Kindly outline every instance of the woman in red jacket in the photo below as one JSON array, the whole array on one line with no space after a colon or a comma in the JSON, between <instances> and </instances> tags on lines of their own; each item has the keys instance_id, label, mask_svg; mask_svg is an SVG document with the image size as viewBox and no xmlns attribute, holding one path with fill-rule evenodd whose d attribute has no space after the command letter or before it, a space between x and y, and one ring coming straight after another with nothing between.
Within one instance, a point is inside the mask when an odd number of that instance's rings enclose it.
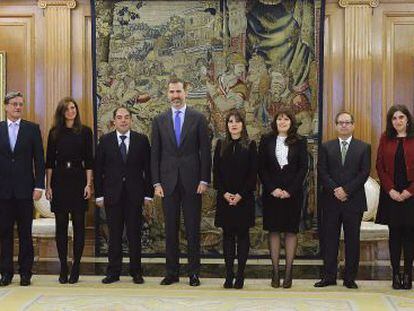
<instances>
[{"instance_id":1,"label":"woman in red jacket","mask_svg":"<svg viewBox=\"0 0 414 311\"><path fill-rule=\"evenodd\" d=\"M402 105L394 105L388 110L387 117L386 130L381 137L377 155L376 167L381 185L381 193L376 222L389 225L389 247L393 276L392 287L395 289L412 289L412 268L414 256L414 140L414 129L412 116L406 106ZM402 249L404 253L404 273L402 279L400 273L400 261Z\"/></svg>"}]
</instances>

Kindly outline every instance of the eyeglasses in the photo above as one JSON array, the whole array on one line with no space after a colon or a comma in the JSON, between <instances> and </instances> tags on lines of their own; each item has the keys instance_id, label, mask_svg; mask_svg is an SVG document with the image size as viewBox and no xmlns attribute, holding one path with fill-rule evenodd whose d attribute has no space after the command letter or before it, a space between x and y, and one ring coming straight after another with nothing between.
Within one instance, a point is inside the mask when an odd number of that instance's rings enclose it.
<instances>
[{"instance_id":1,"label":"eyeglasses","mask_svg":"<svg viewBox=\"0 0 414 311\"><path fill-rule=\"evenodd\" d=\"M336 122L337 125L344 126L349 126L353 124L353 122L351 121L340 121Z\"/></svg>"},{"instance_id":2,"label":"eyeglasses","mask_svg":"<svg viewBox=\"0 0 414 311\"><path fill-rule=\"evenodd\" d=\"M15 103L10 103L8 104L16 108L17 107L22 107L25 105L23 103L19 102L18 103L14 102Z\"/></svg>"}]
</instances>

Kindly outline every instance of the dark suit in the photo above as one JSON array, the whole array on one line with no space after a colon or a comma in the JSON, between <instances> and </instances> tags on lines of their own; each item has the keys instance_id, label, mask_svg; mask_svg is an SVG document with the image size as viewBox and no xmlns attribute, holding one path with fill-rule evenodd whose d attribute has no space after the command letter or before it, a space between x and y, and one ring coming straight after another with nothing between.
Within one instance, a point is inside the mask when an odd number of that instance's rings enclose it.
<instances>
[{"instance_id":1,"label":"dark suit","mask_svg":"<svg viewBox=\"0 0 414 311\"><path fill-rule=\"evenodd\" d=\"M337 258L341 225L343 225L345 240L345 265L344 280L355 280L358 269L359 261L359 242L360 226L363 212L367 209L366 196L365 197L364 185L370 173L370 145L356 139L352 138L346 154L344 165L342 165L341 158L341 152L339 140L335 139L322 144L319 154L318 171L320 182L323 188L321 200L322 204L322 230L324 245L324 258L325 278L333 280L336 280L337 270ZM334 196L334 189L341 186L348 195L346 202L342 202Z\"/></svg>"},{"instance_id":2,"label":"dark suit","mask_svg":"<svg viewBox=\"0 0 414 311\"><path fill-rule=\"evenodd\" d=\"M19 237L19 273L30 277L34 256L32 238L33 200L33 192L34 188L44 189L45 167L43 145L40 130L38 125L21 119L15 147L13 152L10 146L7 121L0 122L0 219L1 233L0 237L1 245L1 273L13 275L13 231L14 223L17 222L18 233Z\"/></svg>"},{"instance_id":3,"label":"dark suit","mask_svg":"<svg viewBox=\"0 0 414 311\"><path fill-rule=\"evenodd\" d=\"M134 131L130 131L130 137L128 153L126 162L123 161L120 150L116 130L101 137L96 153L95 178L95 190L97 199L103 196L109 231L109 249L108 254L109 262L107 274L111 276L119 276L121 272L122 260L122 235L125 224L129 246L130 264L129 271L131 275L141 274L141 231L142 205L145 197L153 197L153 188L151 184L150 169L150 145L147 137Z\"/></svg>"},{"instance_id":4,"label":"dark suit","mask_svg":"<svg viewBox=\"0 0 414 311\"><path fill-rule=\"evenodd\" d=\"M174 133L172 115L173 110L169 109L155 118L152 125L152 145L151 170L153 184L160 183L164 191L163 205L165 218L167 275L177 276L179 272L179 242L178 238L180 214L180 209L182 205L188 245L189 275L198 274L200 263L200 234L201 208L201 196L196 193L200 181L210 182L211 154L206 119L202 114L187 106L185 114L179 148Z\"/></svg>"}]
</instances>

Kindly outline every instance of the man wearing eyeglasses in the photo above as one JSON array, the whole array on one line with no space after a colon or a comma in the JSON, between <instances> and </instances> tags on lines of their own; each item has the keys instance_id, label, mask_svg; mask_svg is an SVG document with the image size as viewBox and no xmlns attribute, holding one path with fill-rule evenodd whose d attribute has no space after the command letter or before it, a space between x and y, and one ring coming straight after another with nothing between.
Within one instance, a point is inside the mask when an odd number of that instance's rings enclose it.
<instances>
[{"instance_id":1,"label":"man wearing eyeglasses","mask_svg":"<svg viewBox=\"0 0 414 311\"><path fill-rule=\"evenodd\" d=\"M32 239L33 200L39 200L44 188L44 177L45 171L44 154L41 133L38 125L22 119L24 100L22 93L13 91L6 95L4 102L7 120L0 122L0 242L1 246L0 263L0 269L1 275L0 286L6 286L10 284L14 275L13 262L13 232L14 226L16 222L19 240L19 254L18 258L20 279L20 286L27 286L31 284L32 269L34 254Z\"/></svg>"},{"instance_id":2,"label":"man wearing eyeglasses","mask_svg":"<svg viewBox=\"0 0 414 311\"><path fill-rule=\"evenodd\" d=\"M322 186L321 198L322 224L324 275L323 279L313 286L318 287L325 287L331 285L336 285L337 269L337 261L340 232L343 225L345 248L345 265L343 285L348 288L359 288L355 282L359 264L360 236L360 226L363 212L367 210L367 206L364 185L370 173L370 145L353 137L354 127L354 119L351 113L343 111L337 114L335 118L337 138L326 142L320 147L318 166L319 181Z\"/></svg>"}]
</instances>

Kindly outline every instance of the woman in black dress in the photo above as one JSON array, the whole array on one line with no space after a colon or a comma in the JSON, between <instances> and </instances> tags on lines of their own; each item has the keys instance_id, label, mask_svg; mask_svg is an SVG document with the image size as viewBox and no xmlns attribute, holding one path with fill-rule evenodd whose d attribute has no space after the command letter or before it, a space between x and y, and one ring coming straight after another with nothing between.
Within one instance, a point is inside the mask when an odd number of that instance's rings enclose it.
<instances>
[{"instance_id":1,"label":"woman in black dress","mask_svg":"<svg viewBox=\"0 0 414 311\"><path fill-rule=\"evenodd\" d=\"M281 244L281 233L284 233L286 260L285 277L283 283L283 288L290 288L292 284L292 268L297 246L297 236L303 199L303 192L302 187L308 168L308 160L306 142L297 135L297 126L294 114L288 110L280 110L275 115L271 125L273 131L269 134L263 136L259 146L259 174L263 187L263 229L269 231L269 245L273 268L271 285L276 288L280 287L279 266L279 260Z\"/></svg>"},{"instance_id":2,"label":"woman in black dress","mask_svg":"<svg viewBox=\"0 0 414 311\"><path fill-rule=\"evenodd\" d=\"M255 210L255 204L254 193L256 187L257 173L257 152L255 142L249 140L244 119L238 110L231 110L226 117L226 139L218 141L215 149L213 169L214 177L214 187L217 191L217 202L216 207L215 226L223 228L223 251L226 269L226 276L224 288L233 288L241 289L244 285L244 273L250 245L249 232L249 228L254 226ZM233 266L237 250L238 268L234 284L233 285L234 275Z\"/></svg>"},{"instance_id":3,"label":"woman in black dress","mask_svg":"<svg viewBox=\"0 0 414 311\"><path fill-rule=\"evenodd\" d=\"M63 284L68 282L72 284L78 282L79 276L79 268L84 246L85 234L85 215L88 200L91 196L93 152L92 132L90 128L82 125L80 119L78 106L73 98L67 97L61 100L56 109L53 126L49 133L46 158L46 198L51 201L51 210L55 213L56 227L56 241L61 268L59 278L59 282ZM74 234L73 257L72 269L68 281L67 252L69 213L72 219Z\"/></svg>"},{"instance_id":4,"label":"woman in black dress","mask_svg":"<svg viewBox=\"0 0 414 311\"><path fill-rule=\"evenodd\" d=\"M414 129L412 116L406 106L402 105L394 105L388 111L387 116L386 131L381 137L377 155L376 167L381 186L381 192L376 222L389 225L389 247L393 276L392 287L395 289L412 289L412 269L414 254L414 165ZM400 273L400 262L402 250L404 254L404 273L402 279Z\"/></svg>"}]
</instances>

